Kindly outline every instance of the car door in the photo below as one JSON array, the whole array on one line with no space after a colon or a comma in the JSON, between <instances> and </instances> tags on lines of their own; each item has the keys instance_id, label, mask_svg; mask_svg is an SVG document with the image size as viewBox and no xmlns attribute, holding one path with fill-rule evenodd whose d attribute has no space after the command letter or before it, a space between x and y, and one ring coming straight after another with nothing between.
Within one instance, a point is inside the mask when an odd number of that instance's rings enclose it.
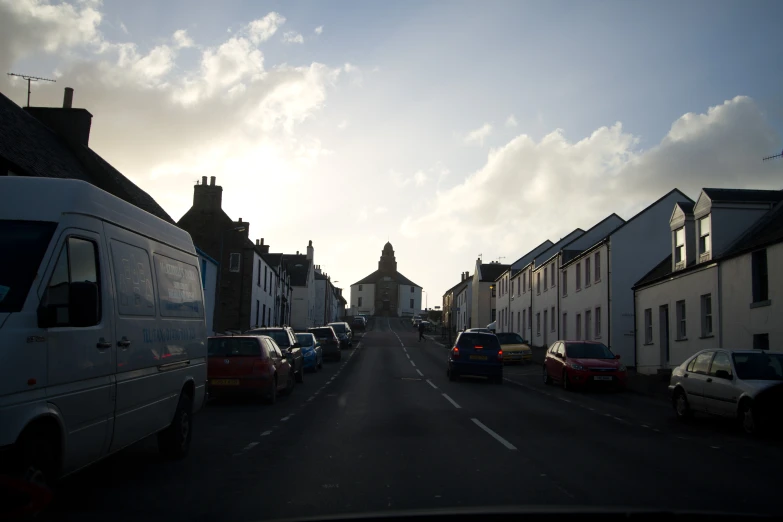
<instances>
[{"instance_id":1,"label":"car door","mask_svg":"<svg viewBox=\"0 0 783 522\"><path fill-rule=\"evenodd\" d=\"M272 339L264 339L268 347L270 356L276 369L278 376L278 389L281 390L287 388L289 380L292 378L291 374L291 367L287 360L278 346Z\"/></svg>"},{"instance_id":2,"label":"car door","mask_svg":"<svg viewBox=\"0 0 783 522\"><path fill-rule=\"evenodd\" d=\"M693 411L706 412L706 404L704 398L704 390L708 375L711 361L715 353L714 351L707 351L698 354L693 362L693 366L686 367L681 383L686 392L690 407Z\"/></svg>"},{"instance_id":3,"label":"car door","mask_svg":"<svg viewBox=\"0 0 783 522\"><path fill-rule=\"evenodd\" d=\"M730 357L728 353L721 351L717 351L711 363L710 369L706 378L703 393L706 411L711 414L729 417L735 416L737 412L737 400L739 393L735 386L734 379Z\"/></svg>"},{"instance_id":4,"label":"car door","mask_svg":"<svg viewBox=\"0 0 783 522\"><path fill-rule=\"evenodd\" d=\"M63 460L63 471L67 472L95 461L107 452L113 429L113 418L115 395L115 381L114 374L116 347L112 341L114 336L111 294L107 283L109 276L104 242L101 237L102 222L88 218L80 218L79 228L67 229L60 236L54 263L41 296L41 310L49 316L45 320L50 325L47 329L47 399L61 414L65 432ZM85 282L96 285L98 290L97 309L100 313L94 324L84 324L73 305L78 298L74 284Z\"/></svg>"},{"instance_id":5,"label":"car door","mask_svg":"<svg viewBox=\"0 0 783 522\"><path fill-rule=\"evenodd\" d=\"M550 375L557 380L562 379L562 374L565 363L565 344L559 341L555 346L553 352L553 356L550 363Z\"/></svg>"},{"instance_id":6,"label":"car door","mask_svg":"<svg viewBox=\"0 0 783 522\"><path fill-rule=\"evenodd\" d=\"M554 342L549 348L546 354L544 363L547 373L550 377L555 374L553 372L554 370L553 365L555 364L554 360L556 357L556 351L559 344L558 342Z\"/></svg>"}]
</instances>

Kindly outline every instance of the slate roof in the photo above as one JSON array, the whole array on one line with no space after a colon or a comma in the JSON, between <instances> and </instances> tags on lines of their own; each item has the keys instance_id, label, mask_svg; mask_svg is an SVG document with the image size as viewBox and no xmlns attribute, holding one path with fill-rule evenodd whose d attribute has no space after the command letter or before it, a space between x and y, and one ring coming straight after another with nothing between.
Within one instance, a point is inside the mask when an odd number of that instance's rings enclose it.
<instances>
[{"instance_id":1,"label":"slate roof","mask_svg":"<svg viewBox=\"0 0 783 522\"><path fill-rule=\"evenodd\" d=\"M314 279L317 280L327 280L327 276L322 273L316 272L314 275Z\"/></svg>"},{"instance_id":2,"label":"slate roof","mask_svg":"<svg viewBox=\"0 0 783 522\"><path fill-rule=\"evenodd\" d=\"M352 286L360 284L374 284L382 278L386 276L390 277L399 284L413 286L421 288L421 287L410 280L399 272L390 273L379 270L375 271L361 280L353 284Z\"/></svg>"},{"instance_id":3,"label":"slate roof","mask_svg":"<svg viewBox=\"0 0 783 522\"><path fill-rule=\"evenodd\" d=\"M92 150L84 146L70 147L53 131L0 92L0 163L18 175L77 179L86 181L170 223L175 222L152 197L133 183Z\"/></svg>"},{"instance_id":4,"label":"slate roof","mask_svg":"<svg viewBox=\"0 0 783 522\"><path fill-rule=\"evenodd\" d=\"M777 190L760 190L738 189L706 188L702 188L703 192L709 197L712 202L762 202L779 201L783 200L783 191Z\"/></svg>"},{"instance_id":5,"label":"slate roof","mask_svg":"<svg viewBox=\"0 0 783 522\"><path fill-rule=\"evenodd\" d=\"M445 296L452 292L456 292L457 289L462 285L466 284L469 280L463 280L458 283L444 292L443 296Z\"/></svg>"},{"instance_id":6,"label":"slate roof","mask_svg":"<svg viewBox=\"0 0 783 522\"><path fill-rule=\"evenodd\" d=\"M669 255L639 280L633 287L642 286L657 280L663 278L671 273L672 259L671 253Z\"/></svg>"},{"instance_id":7,"label":"slate roof","mask_svg":"<svg viewBox=\"0 0 783 522\"><path fill-rule=\"evenodd\" d=\"M684 213L688 214L692 214L695 206L695 202L680 202L675 204L680 207L683 211Z\"/></svg>"},{"instance_id":8,"label":"slate roof","mask_svg":"<svg viewBox=\"0 0 783 522\"><path fill-rule=\"evenodd\" d=\"M492 263L482 264L480 269L481 271L481 282L493 282L503 273L509 269L511 265L506 264Z\"/></svg>"}]
</instances>

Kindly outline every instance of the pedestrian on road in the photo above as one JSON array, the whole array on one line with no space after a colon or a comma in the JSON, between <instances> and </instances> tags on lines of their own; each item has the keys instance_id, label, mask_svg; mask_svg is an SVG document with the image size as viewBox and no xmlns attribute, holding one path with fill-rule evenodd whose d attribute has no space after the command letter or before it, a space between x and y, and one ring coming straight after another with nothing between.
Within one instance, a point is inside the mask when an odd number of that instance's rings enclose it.
<instances>
[{"instance_id":1,"label":"pedestrian on road","mask_svg":"<svg viewBox=\"0 0 783 522\"><path fill-rule=\"evenodd\" d=\"M419 342L422 342L420 341L425 340L424 336L425 326L423 321L421 322L420 322L418 327L419 335Z\"/></svg>"}]
</instances>

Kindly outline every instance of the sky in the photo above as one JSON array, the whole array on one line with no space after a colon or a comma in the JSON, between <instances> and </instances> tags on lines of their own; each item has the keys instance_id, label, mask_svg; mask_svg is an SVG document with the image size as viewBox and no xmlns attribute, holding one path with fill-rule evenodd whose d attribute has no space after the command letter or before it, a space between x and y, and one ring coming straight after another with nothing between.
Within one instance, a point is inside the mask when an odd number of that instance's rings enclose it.
<instances>
[{"instance_id":1,"label":"sky","mask_svg":"<svg viewBox=\"0 0 783 522\"><path fill-rule=\"evenodd\" d=\"M399 271L425 289L427 306L440 306L442 294L475 266L477 257L511 263L548 238L555 242L577 227L585 230L613 212L627 219L675 187L696 199L702 187L783 189L783 161L760 161L783 150L783 1L537 1L394 1L240 1L0 0L0 70L57 79L57 83L33 83L32 105L60 106L64 87L74 87L74 104L93 113L90 147L154 197L176 221L190 208L195 181L212 175L223 188L223 208L231 218L250 222L250 239L262 238L277 252L303 251L312 239L316 260L339 287L347 287L375 270L386 240L394 245ZM26 100L26 84L3 74L0 91L22 106Z\"/></svg>"}]
</instances>

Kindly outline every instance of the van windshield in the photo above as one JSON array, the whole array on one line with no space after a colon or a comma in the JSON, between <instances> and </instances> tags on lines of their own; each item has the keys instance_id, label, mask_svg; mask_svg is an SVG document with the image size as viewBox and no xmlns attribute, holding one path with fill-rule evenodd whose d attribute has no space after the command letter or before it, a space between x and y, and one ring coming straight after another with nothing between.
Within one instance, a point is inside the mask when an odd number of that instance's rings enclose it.
<instances>
[{"instance_id":1,"label":"van windshield","mask_svg":"<svg viewBox=\"0 0 783 522\"><path fill-rule=\"evenodd\" d=\"M22 309L30 287L39 269L42 259L58 223L53 222L2 220L0 224L0 252L4 252L0 259L0 313L17 312Z\"/></svg>"}]
</instances>

